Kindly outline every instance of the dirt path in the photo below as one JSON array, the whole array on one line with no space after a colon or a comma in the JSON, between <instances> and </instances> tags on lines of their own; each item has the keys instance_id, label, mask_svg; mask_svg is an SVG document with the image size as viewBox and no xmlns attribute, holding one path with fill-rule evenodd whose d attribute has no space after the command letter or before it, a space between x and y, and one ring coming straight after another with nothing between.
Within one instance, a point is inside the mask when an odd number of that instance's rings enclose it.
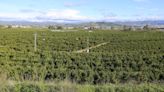
<instances>
[{"instance_id":1,"label":"dirt path","mask_svg":"<svg viewBox=\"0 0 164 92\"><path fill-rule=\"evenodd\" d=\"M108 44L110 42L105 42L94 46L83 49L76 51L74 52L77 53L87 52L91 49L98 48L98 47Z\"/></svg>"}]
</instances>

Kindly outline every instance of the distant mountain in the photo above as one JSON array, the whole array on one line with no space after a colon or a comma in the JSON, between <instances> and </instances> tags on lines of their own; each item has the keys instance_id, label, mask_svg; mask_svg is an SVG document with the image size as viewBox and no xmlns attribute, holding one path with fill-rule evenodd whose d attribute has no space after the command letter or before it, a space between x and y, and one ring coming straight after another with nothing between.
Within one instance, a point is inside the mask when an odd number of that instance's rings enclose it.
<instances>
[{"instance_id":1,"label":"distant mountain","mask_svg":"<svg viewBox=\"0 0 164 92\"><path fill-rule=\"evenodd\" d=\"M71 24L74 26L82 27L89 26L99 26L103 27L110 26L119 26L121 25L110 22L87 22L83 23Z\"/></svg>"},{"instance_id":2,"label":"distant mountain","mask_svg":"<svg viewBox=\"0 0 164 92\"><path fill-rule=\"evenodd\" d=\"M39 26L43 26L56 24L58 23L52 22L36 22L22 21L0 21L0 25L26 25Z\"/></svg>"},{"instance_id":3,"label":"distant mountain","mask_svg":"<svg viewBox=\"0 0 164 92\"><path fill-rule=\"evenodd\" d=\"M116 24L125 25L134 26L138 26L151 25L164 25L164 20L154 20L156 21L149 20L151 21L148 20L146 21L133 21L119 22L115 22Z\"/></svg>"},{"instance_id":4,"label":"distant mountain","mask_svg":"<svg viewBox=\"0 0 164 92\"><path fill-rule=\"evenodd\" d=\"M120 24L109 22L97 22L95 23L101 26L122 26Z\"/></svg>"},{"instance_id":5,"label":"distant mountain","mask_svg":"<svg viewBox=\"0 0 164 92\"><path fill-rule=\"evenodd\" d=\"M120 26L124 25L133 26L137 26L152 25L164 25L164 20L157 20L153 21L149 20L151 21L147 20L149 21L130 21L120 22L122 21L114 22L81 22L71 23L67 23L63 22L65 23L50 22L37 22L21 21L0 21L0 25L25 25L38 26L42 26L55 25L70 26L82 27L87 26L92 26L92 25L104 27L109 26Z\"/></svg>"}]
</instances>

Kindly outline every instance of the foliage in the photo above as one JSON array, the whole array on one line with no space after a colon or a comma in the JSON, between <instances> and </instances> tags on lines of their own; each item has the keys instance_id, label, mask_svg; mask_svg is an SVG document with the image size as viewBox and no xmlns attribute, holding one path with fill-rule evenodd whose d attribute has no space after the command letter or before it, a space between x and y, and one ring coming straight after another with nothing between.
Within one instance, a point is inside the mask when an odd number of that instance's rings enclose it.
<instances>
[{"instance_id":1,"label":"foliage","mask_svg":"<svg viewBox=\"0 0 164 92\"><path fill-rule=\"evenodd\" d=\"M151 83L155 82L160 83L164 81L164 32L156 32L152 31L148 32L137 32L103 31L99 31L89 32L85 31L71 32L54 32L46 31L39 29L23 29L19 29L5 29L0 31L0 67L5 70L2 72L5 73L8 80L21 81L29 80L32 81L52 81L59 82L67 79L73 83L84 84L104 84L111 83L115 84L120 83L144 83L146 82ZM83 49L94 46L105 42L109 43L107 44L90 50L90 53L82 52L84 53L76 53L77 50ZM37 31L37 52L34 52L34 35L33 34ZM25 88L21 90L27 90Z\"/></svg>"},{"instance_id":2,"label":"foliage","mask_svg":"<svg viewBox=\"0 0 164 92\"><path fill-rule=\"evenodd\" d=\"M145 84L147 83L141 84L126 84L124 85L125 84L117 85L112 84L100 85L79 85L71 84L67 85L63 84L53 84L53 85L49 83L45 83L42 85L40 85L40 83L33 84L27 83L20 83L22 84L18 84L14 86L7 86L3 88L0 92L163 92L164 90L164 86L159 84Z\"/></svg>"}]
</instances>

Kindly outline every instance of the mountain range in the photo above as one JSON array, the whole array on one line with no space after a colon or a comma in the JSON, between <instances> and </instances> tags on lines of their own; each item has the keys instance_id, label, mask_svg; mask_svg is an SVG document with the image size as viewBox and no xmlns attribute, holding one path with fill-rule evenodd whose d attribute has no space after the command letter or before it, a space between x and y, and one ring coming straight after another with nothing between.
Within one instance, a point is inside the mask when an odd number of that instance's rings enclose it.
<instances>
[{"instance_id":1,"label":"mountain range","mask_svg":"<svg viewBox=\"0 0 164 92\"><path fill-rule=\"evenodd\" d=\"M65 23L49 22L37 22L21 21L0 21L0 25L23 25L38 26L44 26L53 25L57 25L72 26L85 26L92 25L107 26L120 26L124 25L131 26L140 26L149 25L153 26L153 25L157 26L164 25L164 20L157 20L151 21L153 20L148 20L146 21L124 21L108 22L85 22L69 23Z\"/></svg>"}]
</instances>

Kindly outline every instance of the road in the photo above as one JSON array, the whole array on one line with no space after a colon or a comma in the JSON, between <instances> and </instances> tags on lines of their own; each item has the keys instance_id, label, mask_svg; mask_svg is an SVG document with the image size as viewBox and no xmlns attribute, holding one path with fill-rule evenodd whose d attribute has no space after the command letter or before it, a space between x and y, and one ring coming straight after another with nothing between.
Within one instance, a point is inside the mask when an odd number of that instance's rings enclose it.
<instances>
[{"instance_id":1,"label":"road","mask_svg":"<svg viewBox=\"0 0 164 92\"><path fill-rule=\"evenodd\" d=\"M76 51L74 52L77 53L81 53L89 51L91 49L97 48L107 44L110 42L105 42L94 46L83 49Z\"/></svg>"}]
</instances>

